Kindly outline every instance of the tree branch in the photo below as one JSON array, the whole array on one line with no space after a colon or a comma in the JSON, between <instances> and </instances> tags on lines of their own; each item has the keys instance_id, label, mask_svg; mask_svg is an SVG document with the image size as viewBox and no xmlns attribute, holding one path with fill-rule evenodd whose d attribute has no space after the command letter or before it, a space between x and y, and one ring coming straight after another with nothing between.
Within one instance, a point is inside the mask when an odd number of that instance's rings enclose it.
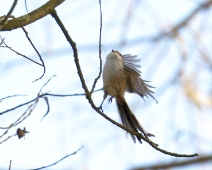
<instances>
[{"instance_id":1,"label":"tree branch","mask_svg":"<svg viewBox=\"0 0 212 170\"><path fill-rule=\"evenodd\" d=\"M194 157L199 155L197 153L189 155L185 154L179 154L166 151L157 147L159 146L148 138L144 137L141 133L137 133L118 123L112 119L110 118L102 112L96 107L92 99L91 94L88 89L83 76L79 62L77 49L76 44L71 38L59 17L56 12L56 10L53 10L51 14L52 16L56 21L63 33L67 40L71 46L73 50L74 54L74 59L75 63L78 73L81 83L86 95L86 97L92 108L102 116L109 121L114 124L128 132L132 134L137 136L142 139L148 143L154 148L159 151L165 154L177 157Z\"/></svg>"},{"instance_id":2,"label":"tree branch","mask_svg":"<svg viewBox=\"0 0 212 170\"><path fill-rule=\"evenodd\" d=\"M165 164L162 164L161 162L161 164L146 166L141 167L137 168L133 169L135 170L139 170L152 169L165 169L169 168L178 167L189 165L198 164L196 163L201 163L205 162L212 161L212 155L207 155L209 156L202 156L194 159L188 160L177 162L173 162Z\"/></svg>"},{"instance_id":3,"label":"tree branch","mask_svg":"<svg viewBox=\"0 0 212 170\"><path fill-rule=\"evenodd\" d=\"M0 31L11 31L11 30L19 28L30 24L34 22L47 15L54 9L66 0L49 0L48 2L35 10L31 12L30 13L17 18L15 18L11 20L6 21L1 27Z\"/></svg>"}]
</instances>

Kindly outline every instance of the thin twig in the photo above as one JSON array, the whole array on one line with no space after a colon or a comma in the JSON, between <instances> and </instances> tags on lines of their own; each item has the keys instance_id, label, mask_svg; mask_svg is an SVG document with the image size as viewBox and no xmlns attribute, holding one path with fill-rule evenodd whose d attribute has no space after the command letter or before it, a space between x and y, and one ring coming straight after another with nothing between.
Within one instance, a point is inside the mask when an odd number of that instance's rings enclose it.
<instances>
[{"instance_id":1,"label":"thin twig","mask_svg":"<svg viewBox=\"0 0 212 170\"><path fill-rule=\"evenodd\" d=\"M99 0L100 12L100 28L99 43L99 54L100 68L99 67L100 71L99 69L99 74L96 79L95 79L90 93L92 94L94 91L96 84L98 80L101 76L102 70L102 65L101 50L101 46L102 48L101 41L102 27L102 15L101 4L101 0Z\"/></svg>"},{"instance_id":2,"label":"thin twig","mask_svg":"<svg viewBox=\"0 0 212 170\"><path fill-rule=\"evenodd\" d=\"M87 95L84 93L68 94L58 94L46 93L42 93L44 94L40 94L35 98L26 102L11 108L4 111L0 112L0 115L2 115L6 113L21 107L31 103L35 101L40 98L43 98L45 96L60 97L70 97L79 96L83 96ZM101 89L99 89L97 90L93 91L96 92L103 90Z\"/></svg>"},{"instance_id":3,"label":"thin twig","mask_svg":"<svg viewBox=\"0 0 212 170\"><path fill-rule=\"evenodd\" d=\"M85 93L73 94L63 94L65 95L59 94L45 93L41 94L42 90L50 81L54 76L55 78L55 75L53 76L49 79L47 81L41 88L38 93L37 97L33 99L21 104L11 108L4 111L0 112L0 115L2 115L6 113L21 107L29 104L39 99L40 98L42 98L46 96L59 97L68 97L79 96L83 96L87 95ZM99 89L98 89L93 92L96 92L103 90L101 89L103 88Z\"/></svg>"},{"instance_id":4,"label":"thin twig","mask_svg":"<svg viewBox=\"0 0 212 170\"><path fill-rule=\"evenodd\" d=\"M25 8L28 14L27 4L26 0L25 1Z\"/></svg>"},{"instance_id":5,"label":"thin twig","mask_svg":"<svg viewBox=\"0 0 212 170\"><path fill-rule=\"evenodd\" d=\"M19 119L18 117L18 121L17 119L15 123L14 121L13 127L16 126L22 122L28 117L31 115L32 111L34 111L34 110L36 106L39 101L39 99L38 99L31 105L30 106L27 110L27 112L26 110L24 114L22 114L22 115ZM29 109L29 113L26 115L26 114Z\"/></svg>"},{"instance_id":6,"label":"thin twig","mask_svg":"<svg viewBox=\"0 0 212 170\"><path fill-rule=\"evenodd\" d=\"M4 18L0 23L0 27L5 23L12 13L15 8L15 7L17 4L18 0L14 0L13 4L10 9L6 16Z\"/></svg>"},{"instance_id":7,"label":"thin twig","mask_svg":"<svg viewBox=\"0 0 212 170\"><path fill-rule=\"evenodd\" d=\"M6 127L0 127L0 129L6 129L6 130L0 137L1 138L8 133L8 132L12 127L16 126L21 123L28 117L29 117L34 110L36 106L39 101L40 98L42 97L44 96L42 96L38 94L38 98L37 96L36 100L34 100L34 99L30 101L31 102L35 101L35 102L29 106L25 112L13 123L9 126L5 128ZM44 97L44 98L48 106L47 113L45 114L48 114L49 110L49 106L47 97ZM41 88L39 91L39 94L43 88L52 78L52 76ZM21 108L20 104L18 107L12 108L13 109L18 108L20 106ZM7 139L2 142L4 142L10 138L9 136ZM28 102L25 103L26 106L26 103L30 103ZM22 105L23 107L23 104Z\"/></svg>"},{"instance_id":8,"label":"thin twig","mask_svg":"<svg viewBox=\"0 0 212 170\"><path fill-rule=\"evenodd\" d=\"M1 144L5 142L9 139L17 135L18 134L13 134L15 135L9 136L7 138L0 142L0 144Z\"/></svg>"},{"instance_id":9,"label":"thin twig","mask_svg":"<svg viewBox=\"0 0 212 170\"><path fill-rule=\"evenodd\" d=\"M28 117L30 116L32 112L35 108L39 100L38 99L35 103L31 104L23 114L13 123L9 126L4 128L5 127L1 127L0 129L7 129L0 137L1 138L8 133L8 131L12 128L16 126L22 122ZM29 112L27 115L28 110Z\"/></svg>"},{"instance_id":10,"label":"thin twig","mask_svg":"<svg viewBox=\"0 0 212 170\"><path fill-rule=\"evenodd\" d=\"M44 71L43 69L43 73L40 77L33 81L34 82L35 82L43 77L46 71L45 63L44 62L40 54L33 43L32 42L29 36L28 37L28 33L24 27L21 27L25 34L28 40L32 46L33 48L36 52L39 57L40 60L42 64Z\"/></svg>"},{"instance_id":11,"label":"thin twig","mask_svg":"<svg viewBox=\"0 0 212 170\"><path fill-rule=\"evenodd\" d=\"M46 115L49 113L50 109L48 98L49 97L44 97L44 99L47 105L47 109L46 113L41 120L41 122L42 122Z\"/></svg>"},{"instance_id":12,"label":"thin twig","mask_svg":"<svg viewBox=\"0 0 212 170\"><path fill-rule=\"evenodd\" d=\"M50 79L48 79L46 83L42 86L38 93L39 94L40 94L42 90L52 79L53 78L57 75L53 75Z\"/></svg>"},{"instance_id":13,"label":"thin twig","mask_svg":"<svg viewBox=\"0 0 212 170\"><path fill-rule=\"evenodd\" d=\"M11 170L12 159L11 161L10 159L9 170Z\"/></svg>"},{"instance_id":14,"label":"thin twig","mask_svg":"<svg viewBox=\"0 0 212 170\"><path fill-rule=\"evenodd\" d=\"M37 100L39 98L44 96L42 95L39 96L27 102L21 104L12 108L6 110L2 112L0 112L0 115L2 115L6 113L16 109L20 107L24 106L33 102Z\"/></svg>"},{"instance_id":15,"label":"thin twig","mask_svg":"<svg viewBox=\"0 0 212 170\"><path fill-rule=\"evenodd\" d=\"M67 97L80 96L84 96L87 94L83 93L69 94L63 94L65 95L61 94L54 94L50 93L46 93L44 94L49 96L56 97ZM102 91L104 89L102 88L100 89L94 90L94 92Z\"/></svg>"},{"instance_id":16,"label":"thin twig","mask_svg":"<svg viewBox=\"0 0 212 170\"><path fill-rule=\"evenodd\" d=\"M9 47L4 41L5 40L0 37L2 41L2 45L3 44L6 46L2 46L0 47L5 47L16 53L16 54L21 56L37 64L38 65L43 66L43 65L33 60L22 54L18 52L13 49L11 48L13 47Z\"/></svg>"},{"instance_id":17,"label":"thin twig","mask_svg":"<svg viewBox=\"0 0 212 170\"><path fill-rule=\"evenodd\" d=\"M79 149L72 153L67 155L56 162L52 164L45 166L33 169L30 170L38 170L50 167L55 165L68 157L74 155L80 150L85 146L83 146L79 148Z\"/></svg>"},{"instance_id":18,"label":"thin twig","mask_svg":"<svg viewBox=\"0 0 212 170\"><path fill-rule=\"evenodd\" d=\"M23 26L21 27L27 38L33 48L36 52L39 57L40 60L42 64L40 64L37 62L17 52L10 47L8 46L4 43L4 39L1 38L2 42L1 43L3 42L5 46L14 52L15 52L20 55L26 58L31 61L32 61L37 64L43 67L43 71L44 70L42 75L40 77L33 81L34 82L42 78L44 75L46 71L45 63L44 62L40 54L33 43L28 35L28 33L24 27ZM15 19L15 17L13 16L8 16L10 17Z\"/></svg>"},{"instance_id":19,"label":"thin twig","mask_svg":"<svg viewBox=\"0 0 212 170\"><path fill-rule=\"evenodd\" d=\"M63 94L65 95L59 94L44 93L42 94L38 94L36 98L33 99L21 104L11 108L4 111L0 112L0 115L2 115L6 113L21 107L29 104L35 101L40 98L43 98L45 96L60 97L68 97L81 96L85 96L85 93L75 94ZM101 90L103 89L99 89L95 91L93 92L96 92Z\"/></svg>"},{"instance_id":20,"label":"thin twig","mask_svg":"<svg viewBox=\"0 0 212 170\"><path fill-rule=\"evenodd\" d=\"M15 95L12 95L1 98L0 97L0 101L4 100L5 99L19 96L28 96L26 95L19 94Z\"/></svg>"}]
</instances>

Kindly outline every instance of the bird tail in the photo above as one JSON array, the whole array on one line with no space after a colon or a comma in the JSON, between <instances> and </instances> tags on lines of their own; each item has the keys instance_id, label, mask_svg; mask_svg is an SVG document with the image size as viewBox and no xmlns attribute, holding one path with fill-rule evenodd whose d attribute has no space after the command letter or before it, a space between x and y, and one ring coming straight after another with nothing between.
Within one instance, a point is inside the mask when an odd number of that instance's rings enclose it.
<instances>
[{"instance_id":1,"label":"bird tail","mask_svg":"<svg viewBox=\"0 0 212 170\"><path fill-rule=\"evenodd\" d=\"M146 131L139 122L136 118L134 114L132 112L127 104L125 99L122 97L117 97L116 100L120 117L123 125L132 130L139 133L139 131L144 134L145 137L155 136ZM141 138L140 138L137 136L130 134L134 142L136 143L136 138L141 143L142 143Z\"/></svg>"}]
</instances>

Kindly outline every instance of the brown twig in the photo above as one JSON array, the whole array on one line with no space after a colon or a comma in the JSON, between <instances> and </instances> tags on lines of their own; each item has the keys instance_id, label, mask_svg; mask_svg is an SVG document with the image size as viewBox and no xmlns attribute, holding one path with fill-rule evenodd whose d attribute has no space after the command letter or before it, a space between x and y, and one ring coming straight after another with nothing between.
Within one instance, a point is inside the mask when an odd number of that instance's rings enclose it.
<instances>
[{"instance_id":1,"label":"brown twig","mask_svg":"<svg viewBox=\"0 0 212 170\"><path fill-rule=\"evenodd\" d=\"M6 46L2 46L0 47L5 47L16 53L16 54L21 56L31 61L40 66L44 66L43 65L35 61L20 53L13 49L11 48L13 47L9 47L4 41L5 40L0 37L2 41L2 45L3 44Z\"/></svg>"},{"instance_id":2,"label":"brown twig","mask_svg":"<svg viewBox=\"0 0 212 170\"><path fill-rule=\"evenodd\" d=\"M44 71L43 69L43 74L41 75L42 76L33 81L34 82L35 82L43 77L46 71L45 63L44 62L40 54L33 43L32 42L29 36L28 37L28 33L24 27L21 27L25 34L28 40L33 48L36 52L39 57L40 60L42 64Z\"/></svg>"},{"instance_id":3,"label":"brown twig","mask_svg":"<svg viewBox=\"0 0 212 170\"><path fill-rule=\"evenodd\" d=\"M18 0L14 0L13 4L10 9L6 16L4 18L0 23L0 31L2 26L4 23L5 23L12 13L15 8L15 7L17 4Z\"/></svg>"},{"instance_id":4,"label":"brown twig","mask_svg":"<svg viewBox=\"0 0 212 170\"><path fill-rule=\"evenodd\" d=\"M170 168L179 167L183 166L185 168L186 165L191 165L205 162L212 161L212 155L207 155L209 156L203 156L196 158L190 160L190 159L188 160L176 162L171 162L166 164L160 163L159 163L156 165L145 166L133 169L136 170L145 170L149 169L147 170L152 169L150 170L155 169L166 169Z\"/></svg>"},{"instance_id":5,"label":"brown twig","mask_svg":"<svg viewBox=\"0 0 212 170\"><path fill-rule=\"evenodd\" d=\"M149 139L145 137L141 134L133 131L118 123L112 119L110 118L102 112L96 107L92 99L84 79L79 62L77 49L76 44L71 38L63 24L60 19L55 10L53 10L51 14L52 16L56 21L63 33L67 40L71 46L73 50L74 54L74 59L78 73L81 83L86 95L86 97L88 100L88 101L93 109L106 119L117 126L132 134L137 136L142 139L148 143L154 148L159 151L165 154L166 154L177 157L194 157L198 155L199 154L193 154L189 155L185 154L179 154L166 151L157 147L157 144L156 144Z\"/></svg>"},{"instance_id":6,"label":"brown twig","mask_svg":"<svg viewBox=\"0 0 212 170\"><path fill-rule=\"evenodd\" d=\"M4 43L4 45L8 48L14 52L15 52L20 55L26 58L31 61L32 61L37 64L43 67L43 73L40 77L33 81L34 82L35 82L40 79L45 75L46 69L45 64L39 52L33 43L28 35L28 33L24 27L21 27L27 38L33 48L39 57L40 60L42 64L39 63L29 58L24 55L21 54L12 49L11 47L7 46L5 42L3 41L5 40L1 38L2 42L0 43ZM15 18L14 16L10 16L11 18Z\"/></svg>"}]
</instances>

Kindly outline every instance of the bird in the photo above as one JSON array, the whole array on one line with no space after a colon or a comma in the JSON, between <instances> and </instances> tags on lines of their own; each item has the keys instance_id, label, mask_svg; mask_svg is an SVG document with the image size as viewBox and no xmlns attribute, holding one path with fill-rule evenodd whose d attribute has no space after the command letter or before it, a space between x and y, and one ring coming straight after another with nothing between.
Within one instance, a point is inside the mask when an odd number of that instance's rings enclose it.
<instances>
[{"instance_id":1,"label":"bird","mask_svg":"<svg viewBox=\"0 0 212 170\"><path fill-rule=\"evenodd\" d=\"M105 99L109 96L108 103L111 103L113 98L115 98L118 110L119 115L121 119L122 124L131 130L135 132L142 133L146 138L150 137L155 135L147 132L139 122L133 113L130 109L125 99L125 92L133 93L137 94L143 98L149 96L157 102L153 95L155 93L149 88L155 88L147 84L148 81L141 79L141 71L139 71L140 65L137 63L141 60L135 55L128 54L122 55L118 50L112 50L107 56L105 64L103 70L103 92L104 90L103 100L99 108L103 111L102 109L102 105ZM142 144L141 138L135 135L131 134L132 139L136 144L136 138Z\"/></svg>"}]
</instances>

